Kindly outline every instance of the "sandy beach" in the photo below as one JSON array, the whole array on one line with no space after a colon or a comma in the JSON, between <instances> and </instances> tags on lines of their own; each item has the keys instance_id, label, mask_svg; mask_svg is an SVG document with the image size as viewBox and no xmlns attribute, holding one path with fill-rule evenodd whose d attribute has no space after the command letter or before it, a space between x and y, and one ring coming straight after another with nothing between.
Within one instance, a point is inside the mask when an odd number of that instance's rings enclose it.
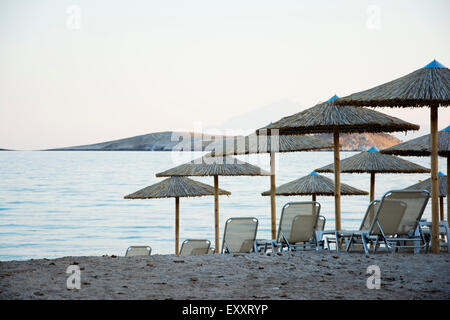
<instances>
[{"instance_id":1,"label":"sandy beach","mask_svg":"<svg viewBox=\"0 0 450 320\"><path fill-rule=\"evenodd\" d=\"M146 257L118 257L114 256L92 257L67 257L51 260L45 259L22 261L8 261L0 262L0 299L207 299L328 299L450 299L450 256L446 254L431 254L383 253L367 256L357 253L285 252L274 256L263 254L202 255L194 256L157 255ZM81 288L69 290L66 284L68 276L65 271L70 264L79 266L81 273ZM381 273L381 289L368 289L366 284L369 276L366 268L371 265L379 266Z\"/></svg>"}]
</instances>

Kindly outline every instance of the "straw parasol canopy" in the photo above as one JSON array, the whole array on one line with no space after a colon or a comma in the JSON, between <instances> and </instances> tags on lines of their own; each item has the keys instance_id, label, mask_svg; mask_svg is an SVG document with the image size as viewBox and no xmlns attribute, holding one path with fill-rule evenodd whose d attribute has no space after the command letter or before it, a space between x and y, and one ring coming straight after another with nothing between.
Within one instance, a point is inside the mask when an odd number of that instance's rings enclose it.
<instances>
[{"instance_id":1,"label":"straw parasol canopy","mask_svg":"<svg viewBox=\"0 0 450 320\"><path fill-rule=\"evenodd\" d=\"M431 179L429 178L420 182L405 188L405 190L425 190L430 192L431 190ZM447 177L444 173L440 172L438 172L439 192L439 197L446 197L447 181Z\"/></svg>"},{"instance_id":2,"label":"straw parasol canopy","mask_svg":"<svg viewBox=\"0 0 450 320\"><path fill-rule=\"evenodd\" d=\"M334 196L334 183L332 179L321 175L315 172L312 172L308 175L300 178L279 186L276 189L276 195L281 196L293 196L300 195L298 196L313 195L312 201L316 201L316 196ZM367 195L367 192L353 187L346 184L341 183L341 195ZM266 191L261 194L265 196L270 195L270 191Z\"/></svg>"},{"instance_id":3,"label":"straw parasol canopy","mask_svg":"<svg viewBox=\"0 0 450 320\"><path fill-rule=\"evenodd\" d=\"M338 106L333 103L338 98L335 94L332 98L325 102L303 111L284 118L257 131L258 135L262 131L267 130L271 133L276 130L281 135L303 134L316 133L333 133L335 177L334 181L335 185L335 216L336 230L341 230L340 215L341 208L340 201L340 169L339 146L339 133L364 132L391 132L413 130L418 130L419 126L385 114L369 109L362 109L350 106Z\"/></svg>"},{"instance_id":4,"label":"straw parasol canopy","mask_svg":"<svg viewBox=\"0 0 450 320\"><path fill-rule=\"evenodd\" d=\"M218 176L253 176L270 175L270 173L258 167L229 156L219 157L212 157L208 155L202 157L162 172L156 174L157 177L174 176L214 176L214 192L215 224L215 249L216 253L219 252L219 199Z\"/></svg>"},{"instance_id":5,"label":"straw parasol canopy","mask_svg":"<svg viewBox=\"0 0 450 320\"><path fill-rule=\"evenodd\" d=\"M164 198L197 197L214 195L214 187L185 177L178 177L174 176L157 183L137 191L124 197L126 199L143 199ZM225 190L219 189L219 195L230 195L231 193Z\"/></svg>"},{"instance_id":6,"label":"straw parasol canopy","mask_svg":"<svg viewBox=\"0 0 450 320\"><path fill-rule=\"evenodd\" d=\"M265 127L258 130L258 132L266 129L269 133L273 130L278 130L280 135L308 134L333 132L335 128L338 128L340 133L387 132L394 132L412 130L418 130L419 126L385 114L369 109L365 109L349 106L339 106L335 104L335 100L339 98L335 95L325 102L316 105L310 108L290 116L285 117Z\"/></svg>"},{"instance_id":7,"label":"straw parasol canopy","mask_svg":"<svg viewBox=\"0 0 450 320\"><path fill-rule=\"evenodd\" d=\"M271 173L270 177L271 203L271 229L272 239L276 239L276 211L275 188L276 184L275 171L275 152L314 151L312 150L331 149L332 145L322 139L307 135L272 136L264 135L257 135L254 133L244 137L237 137L233 140L229 139L223 142L223 145L218 145L212 153L213 156L259 153L270 153L270 163Z\"/></svg>"},{"instance_id":8,"label":"straw parasol canopy","mask_svg":"<svg viewBox=\"0 0 450 320\"><path fill-rule=\"evenodd\" d=\"M379 152L386 154L390 154L406 156L431 156L430 135L428 134L396 145L382 150ZM438 132L438 154L443 157L450 157L450 126L447 126L446 128Z\"/></svg>"},{"instance_id":9,"label":"straw parasol canopy","mask_svg":"<svg viewBox=\"0 0 450 320\"><path fill-rule=\"evenodd\" d=\"M424 67L404 76L394 80L367 90L359 92L337 100L335 104L344 105L380 107L430 107L430 133L431 157L432 205L432 252L437 253L440 251L439 242L439 236L438 189L438 139L437 135L438 111L438 107L450 106L450 70L446 67L434 59L433 61Z\"/></svg>"},{"instance_id":10,"label":"straw parasol canopy","mask_svg":"<svg viewBox=\"0 0 450 320\"><path fill-rule=\"evenodd\" d=\"M395 156L380 153L378 149L372 146L371 148L341 161L341 173L370 173L370 201L374 201L375 185L375 173L429 173L431 169L428 169L412 162L400 158ZM324 172L334 172L334 168L333 164L331 164L315 170L315 171L323 173Z\"/></svg>"},{"instance_id":11,"label":"straw parasol canopy","mask_svg":"<svg viewBox=\"0 0 450 320\"><path fill-rule=\"evenodd\" d=\"M447 191L448 182L447 181L447 176L441 172L438 172L438 180L439 192L438 192L440 203L440 221L444 220L443 198L446 197ZM404 189L407 190L426 190L430 192L431 190L431 180L430 178L410 186ZM447 214L449 217L449 214L447 210Z\"/></svg>"},{"instance_id":12,"label":"straw parasol canopy","mask_svg":"<svg viewBox=\"0 0 450 320\"><path fill-rule=\"evenodd\" d=\"M259 136L254 133L244 137L234 137L234 139L228 139L223 141L223 147L219 149L220 145L216 145L213 147L215 151L210 154L213 156L236 155L244 154L265 153L279 152L282 153L286 152L307 151L326 149L330 149L334 147L324 140L313 136L305 135L273 136L260 134Z\"/></svg>"},{"instance_id":13,"label":"straw parasol canopy","mask_svg":"<svg viewBox=\"0 0 450 320\"><path fill-rule=\"evenodd\" d=\"M137 191L124 197L126 199L142 199L165 198L175 198L175 254L179 254L179 197L193 197L210 196L214 195L214 189L212 186L184 177L170 177L160 182ZM232 193L218 188L218 195L229 195Z\"/></svg>"}]
</instances>

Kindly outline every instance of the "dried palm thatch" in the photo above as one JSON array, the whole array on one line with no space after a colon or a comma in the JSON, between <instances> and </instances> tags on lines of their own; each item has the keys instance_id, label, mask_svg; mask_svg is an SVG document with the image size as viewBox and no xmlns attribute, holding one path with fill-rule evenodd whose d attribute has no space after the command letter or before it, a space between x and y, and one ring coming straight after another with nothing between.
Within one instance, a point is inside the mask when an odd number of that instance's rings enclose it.
<instances>
[{"instance_id":1,"label":"dried palm thatch","mask_svg":"<svg viewBox=\"0 0 450 320\"><path fill-rule=\"evenodd\" d=\"M313 172L308 175L282 185L276 188L276 194L282 196L307 195L330 196L334 196L334 181L315 172ZM342 183L341 186L341 195L369 195L366 191L361 190ZM270 190L262 193L263 196L267 196L270 195Z\"/></svg>"},{"instance_id":2,"label":"dried palm thatch","mask_svg":"<svg viewBox=\"0 0 450 320\"><path fill-rule=\"evenodd\" d=\"M441 172L440 171L438 175L439 193L439 197L446 197L447 187L447 176ZM431 179L429 178L425 180L418 183L405 188L405 190L425 190L430 192L431 190Z\"/></svg>"},{"instance_id":3,"label":"dried palm thatch","mask_svg":"<svg viewBox=\"0 0 450 320\"><path fill-rule=\"evenodd\" d=\"M170 177L160 182L137 191L124 197L126 199L143 199L160 198L183 197L191 197L210 196L214 195L214 187L185 177ZM219 195L230 195L231 193L225 190L219 189Z\"/></svg>"},{"instance_id":4,"label":"dried palm thatch","mask_svg":"<svg viewBox=\"0 0 450 320\"><path fill-rule=\"evenodd\" d=\"M210 156L238 155L239 154L266 153L277 152L286 152L309 151L325 149L330 149L334 146L324 140L319 138L307 135L297 135L281 136L277 135L273 136L265 135L258 135L255 133L244 137L236 137L232 139L225 140L218 145L214 146L214 150Z\"/></svg>"},{"instance_id":5,"label":"dried palm thatch","mask_svg":"<svg viewBox=\"0 0 450 320\"><path fill-rule=\"evenodd\" d=\"M157 177L174 176L251 176L270 175L270 173L258 167L229 156L223 157L218 157L204 156L204 157L196 159L190 162L156 174Z\"/></svg>"},{"instance_id":6,"label":"dried palm thatch","mask_svg":"<svg viewBox=\"0 0 450 320\"><path fill-rule=\"evenodd\" d=\"M368 150L357 154L341 161L341 172L344 173L429 173L431 170L414 163L395 156L380 153L376 148L373 147ZM322 173L327 172L329 173L334 172L334 165L332 164L314 170Z\"/></svg>"},{"instance_id":7,"label":"dried palm thatch","mask_svg":"<svg viewBox=\"0 0 450 320\"><path fill-rule=\"evenodd\" d=\"M396 145L385 149L381 150L381 153L390 154L400 155L405 156L430 156L431 152L430 139L430 135L428 134ZM444 129L438 132L438 154L443 157L450 157L450 125Z\"/></svg>"},{"instance_id":8,"label":"dried palm thatch","mask_svg":"<svg viewBox=\"0 0 450 320\"><path fill-rule=\"evenodd\" d=\"M290 116L285 117L257 131L258 135L265 129L270 132L274 129L278 130L280 135L306 134L317 133L326 133L333 132L336 127L340 133L385 132L391 132L413 130L418 130L419 126L385 114L370 109L347 106L338 106L334 103L335 99L332 98L326 102L318 104L313 107Z\"/></svg>"},{"instance_id":9,"label":"dried palm thatch","mask_svg":"<svg viewBox=\"0 0 450 320\"><path fill-rule=\"evenodd\" d=\"M394 80L370 89L353 94L336 100L336 104L341 105L369 106L378 107L386 106L391 107L418 107L434 105L448 106L450 103L450 70L435 60L433 60L430 64L409 74Z\"/></svg>"}]
</instances>

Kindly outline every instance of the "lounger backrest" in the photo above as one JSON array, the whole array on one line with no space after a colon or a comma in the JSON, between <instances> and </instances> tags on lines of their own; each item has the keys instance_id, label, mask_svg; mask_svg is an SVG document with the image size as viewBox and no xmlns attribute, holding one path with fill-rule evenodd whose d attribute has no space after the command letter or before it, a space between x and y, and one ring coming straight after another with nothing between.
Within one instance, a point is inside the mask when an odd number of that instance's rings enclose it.
<instances>
[{"instance_id":1,"label":"lounger backrest","mask_svg":"<svg viewBox=\"0 0 450 320\"><path fill-rule=\"evenodd\" d=\"M383 232L387 235L402 235L413 234L417 227L427 204L430 196L428 192L424 190L415 190L409 191L401 190L399 191L390 191L384 195L381 201L380 207L377 213L377 220L380 224ZM373 232L379 232L376 227Z\"/></svg>"},{"instance_id":2,"label":"lounger backrest","mask_svg":"<svg viewBox=\"0 0 450 320\"><path fill-rule=\"evenodd\" d=\"M360 226L360 231L368 231L370 228L374 219L380 203L380 200L373 200L369 205L367 209L364 217Z\"/></svg>"},{"instance_id":3,"label":"lounger backrest","mask_svg":"<svg viewBox=\"0 0 450 320\"><path fill-rule=\"evenodd\" d=\"M377 235L382 235L381 229L385 235L389 236L397 234L397 231L405 213L407 206L404 202L398 200L390 199L385 199L381 204L377 216L376 221L374 221L373 226L372 234Z\"/></svg>"},{"instance_id":4,"label":"lounger backrest","mask_svg":"<svg viewBox=\"0 0 450 320\"><path fill-rule=\"evenodd\" d=\"M135 256L150 256L151 252L151 247L149 246L130 246L127 250L125 255L126 257Z\"/></svg>"},{"instance_id":5,"label":"lounger backrest","mask_svg":"<svg viewBox=\"0 0 450 320\"><path fill-rule=\"evenodd\" d=\"M325 228L326 218L324 216L320 215L318 219L317 224L316 230L319 231L323 231Z\"/></svg>"},{"instance_id":6,"label":"lounger backrest","mask_svg":"<svg viewBox=\"0 0 450 320\"><path fill-rule=\"evenodd\" d=\"M252 250L256 237L258 224L258 220L253 217L247 217L243 218L239 217L240 218L229 218L226 222L223 238L222 253L228 248L232 253L248 253Z\"/></svg>"},{"instance_id":7,"label":"lounger backrest","mask_svg":"<svg viewBox=\"0 0 450 320\"><path fill-rule=\"evenodd\" d=\"M180 255L190 255L203 254L207 254L209 250L210 246L210 241L208 240L186 239L183 243L180 251Z\"/></svg>"},{"instance_id":8,"label":"lounger backrest","mask_svg":"<svg viewBox=\"0 0 450 320\"><path fill-rule=\"evenodd\" d=\"M285 205L282 210L277 238L277 241L281 243L285 243L284 237L286 237L287 241L293 244L299 242L305 242L310 240L315 230L320 211L320 203L313 201L311 202L290 202Z\"/></svg>"}]
</instances>

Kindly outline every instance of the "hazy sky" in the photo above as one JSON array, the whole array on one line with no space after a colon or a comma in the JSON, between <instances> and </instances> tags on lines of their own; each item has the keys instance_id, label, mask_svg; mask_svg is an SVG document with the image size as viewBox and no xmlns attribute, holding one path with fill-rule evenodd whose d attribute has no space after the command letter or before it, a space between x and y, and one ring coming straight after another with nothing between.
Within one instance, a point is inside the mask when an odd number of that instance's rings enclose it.
<instances>
[{"instance_id":1,"label":"hazy sky","mask_svg":"<svg viewBox=\"0 0 450 320\"><path fill-rule=\"evenodd\" d=\"M341 96L372 87L414 71L435 59L450 67L450 1L307 1L291 0L161 1L79 1L52 1L0 0L0 148L25 149L40 149L92 143L121 138L158 131L180 129L193 130L196 121L207 127L216 127L228 119L285 99L292 100L305 108L336 94ZM428 125L429 114L427 109L401 110L378 109L412 122ZM450 111L440 109L440 130L450 120Z\"/></svg>"}]
</instances>

